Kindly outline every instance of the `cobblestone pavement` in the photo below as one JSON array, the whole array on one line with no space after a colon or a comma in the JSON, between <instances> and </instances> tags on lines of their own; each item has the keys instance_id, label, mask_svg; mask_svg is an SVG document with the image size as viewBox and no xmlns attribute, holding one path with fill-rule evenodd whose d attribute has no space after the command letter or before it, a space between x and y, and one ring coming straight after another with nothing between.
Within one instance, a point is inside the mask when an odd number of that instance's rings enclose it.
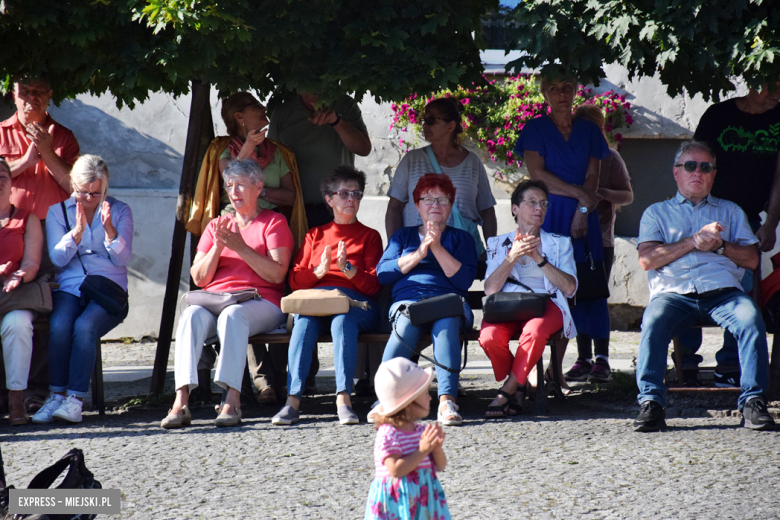
<instances>
[{"instance_id":1,"label":"cobblestone pavement","mask_svg":"<svg viewBox=\"0 0 780 520\"><path fill-rule=\"evenodd\" d=\"M447 428L445 447L450 466L440 476L454 518L586 518L759 519L780 518L780 432L754 432L741 428L734 395L674 398L669 405L669 429L661 433L639 434L630 429L637 409L625 379L605 386L579 385L564 404L549 398L547 416L532 417L530 401L525 403L528 413L513 419L487 421L481 416L498 386L491 375L473 371L462 378L466 395L459 399L466 423L460 428ZM109 412L104 418L87 411L82 425L9 427L2 419L0 438L9 483L24 487L33 475L74 447L83 448L88 466L105 487L123 491L123 512L115 518L147 519L202 518L361 518L373 472L372 450L375 431L371 425L341 426L336 422L334 397L325 394L303 400L302 421L293 427L273 427L269 420L279 408L246 404L244 425L220 430L213 426L213 405L195 407L192 427L168 432L158 426L168 406L135 406ZM154 344L104 345L105 367L152 365ZM614 333L612 357L630 365L638 343L637 333ZM146 393L149 378L138 381L106 384L108 398ZM373 399L356 396L353 407L364 420ZM704 358L711 359L720 337L706 334ZM470 349L470 366L486 362L474 344ZM333 391L333 377L317 377L322 392ZM326 371L330 352L322 347L321 358ZM570 351L564 365L575 360Z\"/></svg>"}]
</instances>

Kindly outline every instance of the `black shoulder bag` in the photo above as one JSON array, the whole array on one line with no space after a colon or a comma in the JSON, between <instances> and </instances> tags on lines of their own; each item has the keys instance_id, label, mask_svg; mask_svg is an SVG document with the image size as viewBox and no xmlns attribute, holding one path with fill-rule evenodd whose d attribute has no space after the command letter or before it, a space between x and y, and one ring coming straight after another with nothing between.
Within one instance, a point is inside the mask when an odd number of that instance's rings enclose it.
<instances>
[{"instance_id":1,"label":"black shoulder bag","mask_svg":"<svg viewBox=\"0 0 780 520\"><path fill-rule=\"evenodd\" d=\"M505 281L525 288L529 292L498 292L483 298L483 317L486 322L491 323L526 322L531 319L543 316L551 295L546 293L536 293L528 286L510 277Z\"/></svg>"},{"instance_id":2,"label":"black shoulder bag","mask_svg":"<svg viewBox=\"0 0 780 520\"><path fill-rule=\"evenodd\" d=\"M464 299L459 295L451 293L421 300L408 305L400 305L396 310L391 318L393 333L404 346L424 359L441 368L451 373L459 373L465 368L467 361L467 341L465 337ZM453 369L438 362L435 358L435 348L432 359L420 353L414 348L405 343L397 332L395 324L398 312L408 317L412 325L419 326L448 317L460 317L461 326L459 332L464 333L462 342L463 356L463 366L459 369Z\"/></svg>"},{"instance_id":3,"label":"black shoulder bag","mask_svg":"<svg viewBox=\"0 0 780 520\"><path fill-rule=\"evenodd\" d=\"M603 261L597 261L593 259L593 256L588 244L588 238L584 237L584 248L585 258L583 262L577 262L576 266L577 270L578 289L575 295L575 301L588 301L600 299L606 299L610 297L609 286Z\"/></svg>"},{"instance_id":4,"label":"black shoulder bag","mask_svg":"<svg viewBox=\"0 0 780 520\"><path fill-rule=\"evenodd\" d=\"M76 253L86 276L80 287L81 299L81 304L84 305L90 300L94 301L102 307L110 314L115 316L121 313L125 309L128 304L128 294L120 285L106 277L99 275L89 275L77 249ZM60 202L64 216L67 232L71 231L64 202Z\"/></svg>"}]
</instances>

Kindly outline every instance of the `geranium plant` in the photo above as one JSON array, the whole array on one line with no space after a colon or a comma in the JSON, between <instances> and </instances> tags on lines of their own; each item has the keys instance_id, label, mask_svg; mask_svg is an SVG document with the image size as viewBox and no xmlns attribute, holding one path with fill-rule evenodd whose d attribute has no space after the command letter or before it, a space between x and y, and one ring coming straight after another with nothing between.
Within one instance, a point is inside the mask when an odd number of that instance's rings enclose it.
<instances>
[{"instance_id":1,"label":"geranium plant","mask_svg":"<svg viewBox=\"0 0 780 520\"><path fill-rule=\"evenodd\" d=\"M392 127L407 133L407 137L402 137L399 144L407 149L417 144L421 134L422 115L426 104L432 99L440 97L453 97L463 105L463 124L465 135L489 154L492 161L499 164L497 175L504 180L514 180L519 173L520 159L512 151L520 133L527 121L549 112L549 108L540 91L538 83L533 76L522 74L506 78L502 81L490 80L486 86L459 87L453 90L441 90L427 97L414 94L400 102L392 105L394 116ZM629 113L630 107L624 96L613 91L597 94L580 86L574 98L574 108L582 104L593 104L602 109L605 117L605 133L611 144L619 146L623 136L617 130L631 126L633 120Z\"/></svg>"}]
</instances>

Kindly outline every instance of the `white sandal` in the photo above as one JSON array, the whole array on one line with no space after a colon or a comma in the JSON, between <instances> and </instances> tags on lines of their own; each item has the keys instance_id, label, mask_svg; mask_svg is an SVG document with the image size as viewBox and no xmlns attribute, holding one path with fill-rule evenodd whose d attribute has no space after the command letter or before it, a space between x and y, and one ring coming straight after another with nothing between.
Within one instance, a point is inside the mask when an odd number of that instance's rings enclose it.
<instances>
[{"instance_id":1,"label":"white sandal","mask_svg":"<svg viewBox=\"0 0 780 520\"><path fill-rule=\"evenodd\" d=\"M437 419L442 425L449 426L459 426L463 424L463 419L457 411L459 407L453 400L446 400L441 402L438 409ZM448 417L454 417L454 419L445 419Z\"/></svg>"}]
</instances>

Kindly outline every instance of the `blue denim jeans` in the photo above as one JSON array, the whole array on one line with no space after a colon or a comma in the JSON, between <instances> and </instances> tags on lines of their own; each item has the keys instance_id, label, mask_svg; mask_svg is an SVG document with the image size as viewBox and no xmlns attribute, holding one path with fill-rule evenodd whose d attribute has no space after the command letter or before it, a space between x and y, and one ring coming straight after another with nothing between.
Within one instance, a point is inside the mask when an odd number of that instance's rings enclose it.
<instances>
[{"instance_id":1,"label":"blue denim jeans","mask_svg":"<svg viewBox=\"0 0 780 520\"><path fill-rule=\"evenodd\" d=\"M376 326L379 314L377 304L358 291L339 287L319 287L323 289L338 289L352 299L371 302L369 310L363 310L357 307L351 307L348 313L329 316L308 316L296 315L288 352L288 367L287 386L289 395L301 398L305 380L309 373L314 351L317 347L317 340L323 330L329 326L333 342L336 383L336 391L351 393L358 352L358 333L373 330Z\"/></svg>"},{"instance_id":2,"label":"blue denim jeans","mask_svg":"<svg viewBox=\"0 0 780 520\"><path fill-rule=\"evenodd\" d=\"M689 329L679 334L678 339L681 353L682 369L696 368L703 361L703 357L697 353L702 344L702 333L701 329L696 328ZM739 365L739 361L737 341L734 337L728 330L724 330L722 347L716 353L716 366L721 367L730 366L734 367ZM753 288L753 270L746 270L741 281L742 288L746 294L751 292ZM756 221L751 220L749 223L754 234L759 229L761 224L760 220Z\"/></svg>"},{"instance_id":3,"label":"blue denim jeans","mask_svg":"<svg viewBox=\"0 0 780 520\"><path fill-rule=\"evenodd\" d=\"M439 363L456 370L461 368L461 348L460 337L462 318L458 317L445 318L420 326L412 326L407 316L397 313L395 319L395 328L405 344L418 350L417 344L423 333L430 331L432 336L434 359ZM438 385L438 396L449 395L457 397L459 374L450 372L437 366L436 370ZM410 359L414 353L399 340L393 332L386 346L382 360L383 362L399 357ZM474 314L466 302L464 311L465 325L467 330L473 326ZM400 305L414 303L414 299L395 302L391 307L389 314L391 318Z\"/></svg>"},{"instance_id":4,"label":"blue denim jeans","mask_svg":"<svg viewBox=\"0 0 780 520\"><path fill-rule=\"evenodd\" d=\"M672 338L693 325L705 322L717 324L730 332L737 341L741 373L741 393L738 402L740 411L749 398L757 396L765 400L768 386L768 352L764 322L755 304L749 296L737 289L718 292L712 296L697 299L673 293L663 293L654 297L644 312L636 376L639 389L638 402L653 400L664 406L666 390L664 379L666 373L669 344Z\"/></svg>"},{"instance_id":5,"label":"blue denim jeans","mask_svg":"<svg viewBox=\"0 0 780 520\"><path fill-rule=\"evenodd\" d=\"M62 392L82 398L87 395L96 357L96 341L114 328L124 320L128 312L127 305L123 312L116 316L112 316L102 306L90 300L85 307L81 305L81 298L62 291L54 291L53 296L53 311L49 318L50 327L48 349L50 381L50 391L55 392Z\"/></svg>"}]
</instances>

